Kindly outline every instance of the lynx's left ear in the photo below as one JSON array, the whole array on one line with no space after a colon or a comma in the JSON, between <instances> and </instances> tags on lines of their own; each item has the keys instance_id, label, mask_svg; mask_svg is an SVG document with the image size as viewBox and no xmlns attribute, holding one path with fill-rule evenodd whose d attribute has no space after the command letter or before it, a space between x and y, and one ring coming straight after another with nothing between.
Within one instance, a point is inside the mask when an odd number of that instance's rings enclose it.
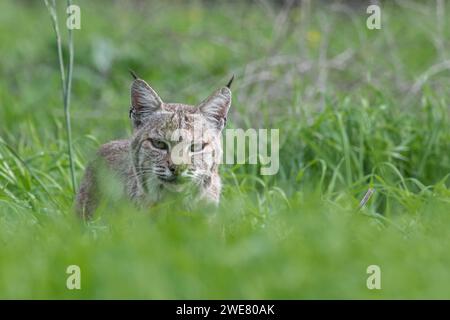
<instances>
[{"instance_id":1,"label":"lynx's left ear","mask_svg":"<svg viewBox=\"0 0 450 320\"><path fill-rule=\"evenodd\" d=\"M198 107L201 113L220 130L222 130L226 123L228 110L231 104L231 90L227 87L223 87L214 93L200 104Z\"/></svg>"}]
</instances>

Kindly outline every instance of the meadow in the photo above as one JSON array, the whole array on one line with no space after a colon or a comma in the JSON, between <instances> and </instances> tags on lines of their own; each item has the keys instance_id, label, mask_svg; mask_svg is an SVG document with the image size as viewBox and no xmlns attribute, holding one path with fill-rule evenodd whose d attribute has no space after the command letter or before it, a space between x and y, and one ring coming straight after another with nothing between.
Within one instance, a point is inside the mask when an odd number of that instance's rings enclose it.
<instances>
[{"instance_id":1,"label":"meadow","mask_svg":"<svg viewBox=\"0 0 450 320\"><path fill-rule=\"evenodd\" d=\"M2 299L323 299L450 298L450 42L450 5L442 1L381 1L382 27L378 31L366 28L366 4L350 2L304 1L300 7L289 1L281 5L266 1L231 2L207 1L74 1L81 9L81 30L73 30L75 55L71 107L74 160L77 183L101 143L131 135L132 129L128 118L130 77L128 70L132 69L170 101L196 104L234 75L233 101L228 120L228 128L280 129L279 173L267 177L259 174L260 165L221 165L224 188L220 207L185 209L175 199L144 211L119 202L101 208L92 222L84 223L75 216L55 36L44 1L0 1L0 295ZM81 270L81 290L67 290L67 266L78 265ZM366 284L369 265L379 265L381 272L381 289L369 290ZM65 2L57 2L66 58ZM375 192L360 210L357 206L370 187Z\"/></svg>"}]
</instances>

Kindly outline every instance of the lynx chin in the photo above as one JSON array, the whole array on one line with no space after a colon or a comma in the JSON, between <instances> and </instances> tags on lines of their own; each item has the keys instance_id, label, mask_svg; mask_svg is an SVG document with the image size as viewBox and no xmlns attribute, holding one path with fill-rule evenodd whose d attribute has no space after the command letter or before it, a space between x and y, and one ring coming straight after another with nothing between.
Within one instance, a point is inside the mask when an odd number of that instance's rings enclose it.
<instances>
[{"instance_id":1,"label":"lynx chin","mask_svg":"<svg viewBox=\"0 0 450 320\"><path fill-rule=\"evenodd\" d=\"M224 87L219 89L197 106L175 103L165 103L146 82L132 73L134 78L131 88L131 101L130 116L133 127L133 135L128 139L112 141L101 146L95 159L87 168L76 198L76 211L83 218L91 218L102 197L103 186L100 182L104 175L111 175L118 180L124 195L141 207L150 206L173 194L181 194L186 203L194 203L202 200L216 204L220 203L221 181L218 168L222 154L221 134L226 123L227 115L231 102L230 86L233 79Z\"/></svg>"}]
</instances>

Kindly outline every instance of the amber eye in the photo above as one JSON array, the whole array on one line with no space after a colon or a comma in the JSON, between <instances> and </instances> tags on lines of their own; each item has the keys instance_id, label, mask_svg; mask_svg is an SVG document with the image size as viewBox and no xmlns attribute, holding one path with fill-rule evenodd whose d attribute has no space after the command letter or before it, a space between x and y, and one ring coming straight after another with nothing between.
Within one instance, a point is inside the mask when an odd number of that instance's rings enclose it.
<instances>
[{"instance_id":1,"label":"amber eye","mask_svg":"<svg viewBox=\"0 0 450 320\"><path fill-rule=\"evenodd\" d=\"M168 145L164 141L153 139L149 139L150 143L151 141L152 146L158 149L164 150L168 150Z\"/></svg>"},{"instance_id":2,"label":"amber eye","mask_svg":"<svg viewBox=\"0 0 450 320\"><path fill-rule=\"evenodd\" d=\"M190 148L191 152L198 152L202 151L207 144L208 143L193 143Z\"/></svg>"}]
</instances>

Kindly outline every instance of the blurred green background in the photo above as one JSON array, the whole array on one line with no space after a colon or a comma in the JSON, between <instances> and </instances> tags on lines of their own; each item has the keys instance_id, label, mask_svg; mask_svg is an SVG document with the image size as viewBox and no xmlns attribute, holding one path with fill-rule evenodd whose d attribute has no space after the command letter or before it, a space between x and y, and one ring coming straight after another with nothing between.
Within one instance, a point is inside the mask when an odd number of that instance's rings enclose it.
<instances>
[{"instance_id":1,"label":"blurred green background","mask_svg":"<svg viewBox=\"0 0 450 320\"><path fill-rule=\"evenodd\" d=\"M0 2L0 275L0 298L142 298L246 298L305 299L318 298L450 298L450 253L448 249L450 214L450 125L449 94L450 80L449 27L450 7L446 1L381 1L381 30L369 30L366 25L368 1L74 1L81 9L81 30L74 30L75 60L71 106L77 180L101 143L129 136L132 130L128 119L130 68L152 85L166 101L196 104L234 75L233 102L228 119L228 128L271 128L280 130L280 172L273 176L259 176L259 165L222 165L224 188L221 205L218 209L200 208L187 212L175 201L162 204L145 213L117 202L100 210L97 220L84 224L74 218L55 35L44 1L2 1ZM81 266L81 290L66 289L66 267L72 264ZM382 290L368 290L366 268L370 265L380 265ZM66 62L68 58L65 1L57 1ZM376 191L362 211L356 207L369 187Z\"/></svg>"}]
</instances>

